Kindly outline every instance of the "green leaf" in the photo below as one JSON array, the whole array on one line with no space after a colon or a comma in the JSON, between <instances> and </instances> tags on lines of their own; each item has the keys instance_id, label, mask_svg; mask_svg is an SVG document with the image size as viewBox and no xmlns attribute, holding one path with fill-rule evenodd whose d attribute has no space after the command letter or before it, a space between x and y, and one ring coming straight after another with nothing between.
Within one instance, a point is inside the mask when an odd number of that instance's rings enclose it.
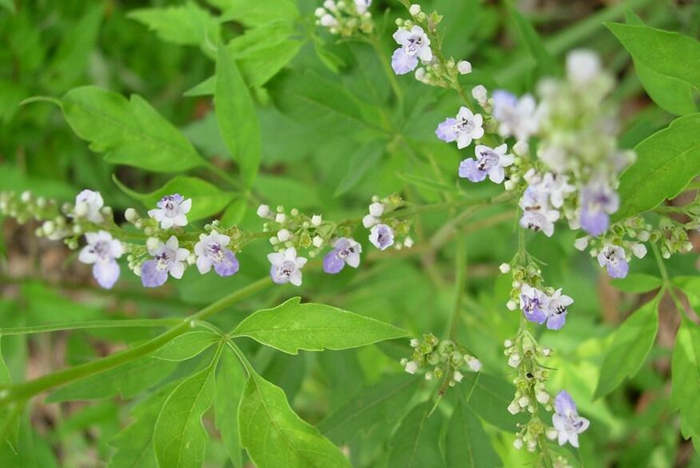
<instances>
[{"instance_id":1,"label":"green leaf","mask_svg":"<svg viewBox=\"0 0 700 468\"><path fill-rule=\"evenodd\" d=\"M336 197L345 194L359 184L364 176L379 163L384 152L386 142L382 140L375 140L361 146L351 157L349 166L346 174L339 184L334 193Z\"/></svg>"},{"instance_id":2,"label":"green leaf","mask_svg":"<svg viewBox=\"0 0 700 468\"><path fill-rule=\"evenodd\" d=\"M467 468L494 467L502 465L492 446L488 436L484 430L481 422L475 414L467 408L460 397L450 419L447 431L445 449L447 465L451 467L456 466Z\"/></svg>"},{"instance_id":3,"label":"green leaf","mask_svg":"<svg viewBox=\"0 0 700 468\"><path fill-rule=\"evenodd\" d=\"M646 274L639 274L633 273L628 275L623 279L612 279L611 284L616 288L622 291L633 293L641 293L651 291L660 287L663 283L661 278Z\"/></svg>"},{"instance_id":4,"label":"green leaf","mask_svg":"<svg viewBox=\"0 0 700 468\"><path fill-rule=\"evenodd\" d=\"M17 13L16 12L16 9L14 4L14 0L0 0L0 7L2 7L6 9L13 14Z\"/></svg>"},{"instance_id":5,"label":"green leaf","mask_svg":"<svg viewBox=\"0 0 700 468\"><path fill-rule=\"evenodd\" d=\"M221 337L210 331L193 331L177 337L156 351L152 356L157 359L176 362L190 359L198 355L215 343L220 341Z\"/></svg>"},{"instance_id":6,"label":"green leaf","mask_svg":"<svg viewBox=\"0 0 700 468\"><path fill-rule=\"evenodd\" d=\"M328 305L311 303L301 304L298 296L274 308L258 311L241 322L233 332L233 336L247 336L261 343L290 354L297 354L300 349L310 351L337 350L364 346L381 341L408 336L407 332L388 324L339 309Z\"/></svg>"},{"instance_id":7,"label":"green leaf","mask_svg":"<svg viewBox=\"0 0 700 468\"><path fill-rule=\"evenodd\" d=\"M335 411L319 424L319 430L331 440L338 444L343 444L348 442L377 423L384 421L392 422L398 418L418 389L420 379L406 374L399 374L386 377L370 387L364 389Z\"/></svg>"},{"instance_id":8,"label":"green leaf","mask_svg":"<svg viewBox=\"0 0 700 468\"><path fill-rule=\"evenodd\" d=\"M160 388L154 393L134 407L130 414L136 419L120 432L108 443L117 449L108 462L108 468L157 468L157 464L153 442L155 424L166 399L175 387L174 382Z\"/></svg>"},{"instance_id":9,"label":"green leaf","mask_svg":"<svg viewBox=\"0 0 700 468\"><path fill-rule=\"evenodd\" d=\"M245 373L241 364L233 353L227 350L222 354L216 380L216 389L214 406L215 410L216 426L219 430L230 459L235 468L242 468L243 463L238 421L238 408L246 381Z\"/></svg>"},{"instance_id":10,"label":"green leaf","mask_svg":"<svg viewBox=\"0 0 700 468\"><path fill-rule=\"evenodd\" d=\"M485 421L505 431L513 431L517 424L526 422L523 414L513 416L506 409L512 400L515 389L511 383L499 377L480 372L481 373L467 373L461 385L469 389L470 397L466 404L470 410L475 413Z\"/></svg>"},{"instance_id":11,"label":"green leaf","mask_svg":"<svg viewBox=\"0 0 700 468\"><path fill-rule=\"evenodd\" d=\"M239 408L239 422L241 442L255 465L259 468L308 468L351 467L350 463L338 449L315 428L304 421L295 413L289 405L283 391L278 387L265 380L249 368L250 374Z\"/></svg>"},{"instance_id":12,"label":"green leaf","mask_svg":"<svg viewBox=\"0 0 700 468\"><path fill-rule=\"evenodd\" d=\"M237 225L241 223L245 216L246 211L247 207L247 199L243 198L239 198L230 203L222 215L220 221L223 226L232 226Z\"/></svg>"},{"instance_id":13,"label":"green leaf","mask_svg":"<svg viewBox=\"0 0 700 468\"><path fill-rule=\"evenodd\" d=\"M218 43L220 23L205 9L192 2L188 2L184 5L161 8L148 8L140 9L129 12L129 17L145 25L152 31L156 32L157 36L163 41L181 45L201 45L205 50L213 47Z\"/></svg>"},{"instance_id":14,"label":"green leaf","mask_svg":"<svg viewBox=\"0 0 700 468\"><path fill-rule=\"evenodd\" d=\"M176 364L159 360L147 356L118 367L77 381L61 388L48 396L46 400L47 403L105 398L119 395L123 398L128 399L137 395L160 382L174 370Z\"/></svg>"},{"instance_id":15,"label":"green leaf","mask_svg":"<svg viewBox=\"0 0 700 468\"><path fill-rule=\"evenodd\" d=\"M139 95L133 95L130 101L120 95L91 86L75 88L65 94L61 101L65 117L70 126L80 138L91 142L90 148L96 152L105 153L104 158L109 163L129 165L156 172L182 172L204 164L204 162L187 139L144 100Z\"/></svg>"},{"instance_id":16,"label":"green leaf","mask_svg":"<svg viewBox=\"0 0 700 468\"><path fill-rule=\"evenodd\" d=\"M664 31L640 24L628 24L606 23L607 26L632 56L639 78L650 97L661 107L674 114L681 115L698 112L693 97L693 89L697 90L700 85L700 42L690 37L677 33Z\"/></svg>"},{"instance_id":17,"label":"green leaf","mask_svg":"<svg viewBox=\"0 0 700 468\"><path fill-rule=\"evenodd\" d=\"M267 0L263 2L259 2L248 0L206 0L211 4L224 11L227 20L235 20L249 27L261 26L275 22L292 23L300 16L296 4L293 0Z\"/></svg>"},{"instance_id":18,"label":"green leaf","mask_svg":"<svg viewBox=\"0 0 700 468\"><path fill-rule=\"evenodd\" d=\"M208 437L207 432L202 423L202 417L214 401L214 373L218 359L216 357L206 368L183 381L168 397L159 415L155 426L154 441L155 451L159 466L171 468L183 468L187 467L198 468L203 464Z\"/></svg>"},{"instance_id":19,"label":"green leaf","mask_svg":"<svg viewBox=\"0 0 700 468\"><path fill-rule=\"evenodd\" d=\"M387 468L439 468L445 466L439 446L442 415L440 411L431 412L434 404L430 401L426 401L412 409L403 420L390 441L390 453Z\"/></svg>"},{"instance_id":20,"label":"green leaf","mask_svg":"<svg viewBox=\"0 0 700 468\"><path fill-rule=\"evenodd\" d=\"M4 445L8 444L13 452L16 452L15 445L16 447L19 431L20 418L15 418L16 414L13 414L12 408L6 406L1 408L0 409L0 432L6 433L5 434L4 440L0 440L0 444ZM1 341L2 336L0 334L0 384L11 384L12 382L10 372L3 355ZM4 429L9 425L9 430Z\"/></svg>"},{"instance_id":21,"label":"green leaf","mask_svg":"<svg viewBox=\"0 0 700 468\"><path fill-rule=\"evenodd\" d=\"M622 173L618 191L621 202L620 210L614 215L614 220L620 220L656 208L665 200L675 198L693 178L700 174L700 134L697 130L700 125L700 114L693 114L675 119L668 127L652 135L636 146L637 161Z\"/></svg>"},{"instance_id":22,"label":"green leaf","mask_svg":"<svg viewBox=\"0 0 700 468\"><path fill-rule=\"evenodd\" d=\"M676 337L672 360L672 382L671 405L674 410L680 410L681 418L681 432L686 439L692 437L696 443L700 437L700 400L697 395L700 388L700 327L684 317Z\"/></svg>"},{"instance_id":23,"label":"green leaf","mask_svg":"<svg viewBox=\"0 0 700 468\"><path fill-rule=\"evenodd\" d=\"M397 173L396 175L401 179L414 186L436 192L443 193L459 193L460 189L457 187L439 183L434 181L433 179L428 178L405 173Z\"/></svg>"},{"instance_id":24,"label":"green leaf","mask_svg":"<svg viewBox=\"0 0 700 468\"><path fill-rule=\"evenodd\" d=\"M217 121L224 142L240 168L243 179L247 187L251 187L257 175L260 162L261 145L260 126L253 100L234 60L224 48L220 48L218 54L216 74L215 108Z\"/></svg>"},{"instance_id":25,"label":"green leaf","mask_svg":"<svg viewBox=\"0 0 700 468\"><path fill-rule=\"evenodd\" d=\"M189 222L210 217L222 211L232 201L236 194L232 192L225 192L214 185L199 178L187 176L177 176L170 180L161 188L153 192L144 194L136 192L125 185L113 175L113 180L122 191L134 199L139 201L148 209L152 209L163 196L177 193L186 198L192 198L192 208L187 215Z\"/></svg>"},{"instance_id":26,"label":"green leaf","mask_svg":"<svg viewBox=\"0 0 700 468\"><path fill-rule=\"evenodd\" d=\"M632 378L636 375L644 362L654 343L659 325L657 310L660 299L660 295L645 304L636 311L613 333L611 343L607 346L608 350L604 359L597 387L594 394L594 399L606 395L620 385L626 377Z\"/></svg>"},{"instance_id":27,"label":"green leaf","mask_svg":"<svg viewBox=\"0 0 700 468\"><path fill-rule=\"evenodd\" d=\"M536 69L535 78L550 76L556 73L557 65L554 59L546 48L544 43L530 22L515 8L508 4L507 6L517 29L529 51L536 63Z\"/></svg>"},{"instance_id":28,"label":"green leaf","mask_svg":"<svg viewBox=\"0 0 700 468\"><path fill-rule=\"evenodd\" d=\"M274 205L285 200L295 200L295 205L298 209L319 208L324 205L317 192L318 187L313 184L308 183L304 183L294 178L281 176L260 175L256 181L255 186L256 190L265 194L266 198L272 201Z\"/></svg>"}]
</instances>

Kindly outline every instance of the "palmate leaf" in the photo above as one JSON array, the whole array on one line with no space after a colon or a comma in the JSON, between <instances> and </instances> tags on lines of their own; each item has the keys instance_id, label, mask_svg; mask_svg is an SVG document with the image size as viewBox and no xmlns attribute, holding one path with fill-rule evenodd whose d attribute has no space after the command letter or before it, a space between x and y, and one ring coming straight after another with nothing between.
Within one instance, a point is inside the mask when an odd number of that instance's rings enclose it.
<instances>
[{"instance_id":1,"label":"palmate leaf","mask_svg":"<svg viewBox=\"0 0 700 468\"><path fill-rule=\"evenodd\" d=\"M447 466L457 466L468 468L493 467L500 465L500 461L493 448L480 420L462 401L461 395L451 417L448 425L445 448L446 452Z\"/></svg>"},{"instance_id":2,"label":"palmate leaf","mask_svg":"<svg viewBox=\"0 0 700 468\"><path fill-rule=\"evenodd\" d=\"M603 362L597 387L594 394L594 398L598 398L609 393L622 383L626 377L631 378L635 376L641 367L653 345L658 330L659 322L657 310L660 299L659 295L634 312L614 333Z\"/></svg>"},{"instance_id":3,"label":"palmate leaf","mask_svg":"<svg viewBox=\"0 0 700 468\"><path fill-rule=\"evenodd\" d=\"M378 342L407 336L407 332L388 324L339 309L328 305L311 303L301 304L298 296L274 308L256 312L241 322L233 332L233 336L246 336L266 345L290 354L297 354L299 350L320 351L325 349L338 350L364 346Z\"/></svg>"},{"instance_id":4,"label":"palmate leaf","mask_svg":"<svg viewBox=\"0 0 700 468\"><path fill-rule=\"evenodd\" d=\"M681 432L685 438L692 438L695 447L700 449L700 400L697 395L700 388L700 326L683 317L680 329L677 334L672 361L672 383L671 404L674 409L680 410L681 418Z\"/></svg>"},{"instance_id":5,"label":"palmate leaf","mask_svg":"<svg viewBox=\"0 0 700 468\"><path fill-rule=\"evenodd\" d=\"M412 409L401 422L390 442L390 453L387 468L438 468L446 466L439 447L440 433L442 418L440 411L436 411L430 414L434 404L430 401L426 401Z\"/></svg>"},{"instance_id":6,"label":"palmate leaf","mask_svg":"<svg viewBox=\"0 0 700 468\"><path fill-rule=\"evenodd\" d=\"M318 432L318 430L301 419L290 407L283 391L278 387L265 380L249 368L250 373L239 408L239 422L241 441L257 468L350 468L350 464L340 450Z\"/></svg>"}]
</instances>

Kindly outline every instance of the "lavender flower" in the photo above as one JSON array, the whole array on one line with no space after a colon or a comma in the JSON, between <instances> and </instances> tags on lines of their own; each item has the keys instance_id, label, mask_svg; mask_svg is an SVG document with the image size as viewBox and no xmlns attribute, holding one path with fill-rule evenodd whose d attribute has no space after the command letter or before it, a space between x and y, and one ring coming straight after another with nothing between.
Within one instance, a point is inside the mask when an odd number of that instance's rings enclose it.
<instances>
[{"instance_id":1,"label":"lavender flower","mask_svg":"<svg viewBox=\"0 0 700 468\"><path fill-rule=\"evenodd\" d=\"M358 12L358 13L363 14L367 11L372 2L372 0L354 0L354 3Z\"/></svg>"},{"instance_id":2,"label":"lavender flower","mask_svg":"<svg viewBox=\"0 0 700 468\"><path fill-rule=\"evenodd\" d=\"M598 236L606 231L609 225L609 215L617 211L619 204L619 198L616 192L605 183L595 181L585 186L581 191L580 203L581 207L579 219L581 227L588 233L594 236Z\"/></svg>"},{"instance_id":3,"label":"lavender flower","mask_svg":"<svg viewBox=\"0 0 700 468\"><path fill-rule=\"evenodd\" d=\"M472 182L481 182L488 176L491 181L495 183L499 183L503 182L505 175L504 168L513 164L514 160L513 155L506 155L507 145L503 144L494 149L483 145L477 145L475 149L476 160L473 158L468 158L461 162L459 169L459 177L466 178Z\"/></svg>"},{"instance_id":4,"label":"lavender flower","mask_svg":"<svg viewBox=\"0 0 700 468\"><path fill-rule=\"evenodd\" d=\"M183 248L179 248L179 243L177 237L171 236L166 243L158 241L156 246L149 246L148 251L155 259L147 261L141 266L141 276L142 284L146 287L155 287L163 285L166 281L169 273L172 277L179 279L183 276L186 260L189 255L189 251Z\"/></svg>"},{"instance_id":5,"label":"lavender flower","mask_svg":"<svg viewBox=\"0 0 700 468\"><path fill-rule=\"evenodd\" d=\"M539 126L539 116L537 115L536 102L533 96L528 94L523 96L519 99L514 95L504 90L495 90L493 93L493 116L495 120L499 122L499 134L504 137L515 136L518 141L527 141L531 135L537 133Z\"/></svg>"},{"instance_id":6,"label":"lavender flower","mask_svg":"<svg viewBox=\"0 0 700 468\"><path fill-rule=\"evenodd\" d=\"M178 194L164 196L157 204L158 209L148 210L149 216L159 222L161 229L167 229L174 226L179 227L187 225L187 219L186 214L190 211L192 204L192 199L186 199Z\"/></svg>"},{"instance_id":7,"label":"lavender flower","mask_svg":"<svg viewBox=\"0 0 700 468\"><path fill-rule=\"evenodd\" d=\"M529 321L541 324L547 320L547 314L545 310L547 303L547 297L543 292L524 283L521 287L520 302L520 307L525 317Z\"/></svg>"},{"instance_id":8,"label":"lavender flower","mask_svg":"<svg viewBox=\"0 0 700 468\"><path fill-rule=\"evenodd\" d=\"M335 248L325 256L323 262L323 266L324 272L331 274L335 274L340 272L344 268L346 264L353 268L358 268L360 261L360 254L362 250L361 245L352 239L344 238L339 238L333 246Z\"/></svg>"},{"instance_id":9,"label":"lavender flower","mask_svg":"<svg viewBox=\"0 0 700 468\"><path fill-rule=\"evenodd\" d=\"M302 285L302 274L300 270L306 263L307 259L302 257L298 257L295 248L289 248L281 252L268 254L268 259L271 264L270 275L273 281L278 284L284 284L290 282L296 286Z\"/></svg>"},{"instance_id":10,"label":"lavender flower","mask_svg":"<svg viewBox=\"0 0 700 468\"><path fill-rule=\"evenodd\" d=\"M432 51L430 48L430 41L423 29L419 26L414 26L409 30L399 28L393 35L394 40L401 46L393 53L391 65L396 74L401 75L411 72L417 67L419 58L424 62L430 62L433 57Z\"/></svg>"},{"instance_id":11,"label":"lavender flower","mask_svg":"<svg viewBox=\"0 0 700 468\"><path fill-rule=\"evenodd\" d=\"M572 298L561 293L562 289L558 289L549 297L546 305L547 323L547 329L557 330L561 329L565 324L568 306L574 302Z\"/></svg>"},{"instance_id":12,"label":"lavender flower","mask_svg":"<svg viewBox=\"0 0 700 468\"><path fill-rule=\"evenodd\" d=\"M599 264L601 267L605 266L609 275L613 278L624 278L627 276L629 269L629 265L626 259L625 251L622 247L610 244L606 244L600 252L597 257Z\"/></svg>"},{"instance_id":13,"label":"lavender flower","mask_svg":"<svg viewBox=\"0 0 700 468\"><path fill-rule=\"evenodd\" d=\"M449 118L439 124L436 130L436 134L438 138L446 142L450 142L457 141L457 146L459 150L470 145L473 140L481 138L484 134L483 123L483 117L479 114L473 114L467 107L461 107L456 118Z\"/></svg>"},{"instance_id":14,"label":"lavender flower","mask_svg":"<svg viewBox=\"0 0 700 468\"><path fill-rule=\"evenodd\" d=\"M83 217L92 222L98 224L103 222L104 218L100 211L104 204L103 198L99 192L86 189L80 192L76 197L74 213L75 217Z\"/></svg>"},{"instance_id":15,"label":"lavender flower","mask_svg":"<svg viewBox=\"0 0 700 468\"><path fill-rule=\"evenodd\" d=\"M384 250L394 244L394 234L392 229L388 226L384 224L378 224L373 226L370 232L369 241L376 247L381 250Z\"/></svg>"},{"instance_id":16,"label":"lavender flower","mask_svg":"<svg viewBox=\"0 0 700 468\"><path fill-rule=\"evenodd\" d=\"M553 425L557 432L559 446L563 445L568 441L573 447L579 447L578 439L578 435L586 430L590 426L590 421L578 415L576 405L567 391L560 391L556 396L554 405L556 411L552 418Z\"/></svg>"},{"instance_id":17,"label":"lavender flower","mask_svg":"<svg viewBox=\"0 0 700 468\"><path fill-rule=\"evenodd\" d=\"M81 251L79 255L79 261L86 264L93 264L92 274L100 286L106 289L111 289L118 279L120 275L120 268L116 260L122 256L124 252L123 244L120 241L113 239L112 235L106 231L101 230L96 233L92 232L85 233L85 236L88 243Z\"/></svg>"},{"instance_id":18,"label":"lavender flower","mask_svg":"<svg viewBox=\"0 0 700 468\"><path fill-rule=\"evenodd\" d=\"M540 184L541 189L548 193L550 202L554 208L562 208L565 199L570 194L575 192L576 188L572 185L568 183L568 176L559 174L551 173L548 172L544 175Z\"/></svg>"},{"instance_id":19,"label":"lavender flower","mask_svg":"<svg viewBox=\"0 0 700 468\"><path fill-rule=\"evenodd\" d=\"M520 225L525 228L543 232L546 236L551 237L554 229L554 222L558 220L560 215L559 211L550 209L548 199L549 195L540 185L530 185L524 193L519 203L524 212L520 220Z\"/></svg>"},{"instance_id":20,"label":"lavender flower","mask_svg":"<svg viewBox=\"0 0 700 468\"><path fill-rule=\"evenodd\" d=\"M205 274L209 272L212 266L218 275L224 277L233 275L239 271L239 263L234 253L230 250L225 248L230 242L230 237L219 233L213 230L210 235L200 234L199 241L195 246L194 252L197 256L196 264L200 273Z\"/></svg>"}]
</instances>

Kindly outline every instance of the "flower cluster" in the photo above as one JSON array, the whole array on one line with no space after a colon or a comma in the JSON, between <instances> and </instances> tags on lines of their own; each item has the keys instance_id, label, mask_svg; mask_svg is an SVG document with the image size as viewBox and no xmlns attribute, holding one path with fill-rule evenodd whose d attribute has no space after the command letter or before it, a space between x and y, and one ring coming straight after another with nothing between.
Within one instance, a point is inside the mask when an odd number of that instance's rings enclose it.
<instances>
[{"instance_id":1,"label":"flower cluster","mask_svg":"<svg viewBox=\"0 0 700 468\"><path fill-rule=\"evenodd\" d=\"M387 217L403 205L401 198L396 195L392 195L383 199L375 196L369 206L369 213L362 218L362 223L365 228L370 229L369 240L377 249L384 250L392 246L397 249L412 247L413 241L408 235L410 224L409 222L400 220L395 217Z\"/></svg>"},{"instance_id":2,"label":"flower cluster","mask_svg":"<svg viewBox=\"0 0 700 468\"><path fill-rule=\"evenodd\" d=\"M464 377L463 371L479 372L482 367L481 362L460 346L449 340L438 340L433 334L426 334L422 340L413 339L409 342L414 351L410 360L404 358L401 362L407 373L414 374L421 369L430 369L425 372L425 379L430 381L434 378L438 380L443 379L449 386L453 386L462 381Z\"/></svg>"},{"instance_id":3,"label":"flower cluster","mask_svg":"<svg viewBox=\"0 0 700 468\"><path fill-rule=\"evenodd\" d=\"M323 6L315 9L315 15L317 18L317 24L328 29L331 34L338 35L342 37L349 37L358 34L369 34L374 30L374 25L371 14L368 10L373 0L325 0Z\"/></svg>"}]
</instances>

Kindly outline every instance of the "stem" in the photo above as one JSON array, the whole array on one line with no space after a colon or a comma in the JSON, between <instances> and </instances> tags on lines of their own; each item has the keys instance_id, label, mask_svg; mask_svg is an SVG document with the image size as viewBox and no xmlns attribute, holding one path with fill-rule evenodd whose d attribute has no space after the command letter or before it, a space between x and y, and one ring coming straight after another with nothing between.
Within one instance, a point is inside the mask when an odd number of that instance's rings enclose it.
<instances>
[{"instance_id":1,"label":"stem","mask_svg":"<svg viewBox=\"0 0 700 468\"><path fill-rule=\"evenodd\" d=\"M670 284L667 270L657 246L655 243L651 243L651 247L655 257L662 279L664 288L671 286Z\"/></svg>"},{"instance_id":2,"label":"stem","mask_svg":"<svg viewBox=\"0 0 700 468\"><path fill-rule=\"evenodd\" d=\"M262 290L271 284L270 279L265 277L223 298L185 319L181 323L155 338L126 351L108 356L98 360L66 369L26 382L13 385L6 385L0 386L0 408L14 402L26 400L52 388L63 385L90 376L98 374L148 355L192 328L193 322L203 320L244 299Z\"/></svg>"},{"instance_id":3,"label":"stem","mask_svg":"<svg viewBox=\"0 0 700 468\"><path fill-rule=\"evenodd\" d=\"M6 336L32 334L57 331L91 329L121 328L140 327L165 327L178 325L183 321L180 319L169 319L146 319L124 320L109 320L86 322L73 322L45 325L4 329L0 329L0 336Z\"/></svg>"}]
</instances>

